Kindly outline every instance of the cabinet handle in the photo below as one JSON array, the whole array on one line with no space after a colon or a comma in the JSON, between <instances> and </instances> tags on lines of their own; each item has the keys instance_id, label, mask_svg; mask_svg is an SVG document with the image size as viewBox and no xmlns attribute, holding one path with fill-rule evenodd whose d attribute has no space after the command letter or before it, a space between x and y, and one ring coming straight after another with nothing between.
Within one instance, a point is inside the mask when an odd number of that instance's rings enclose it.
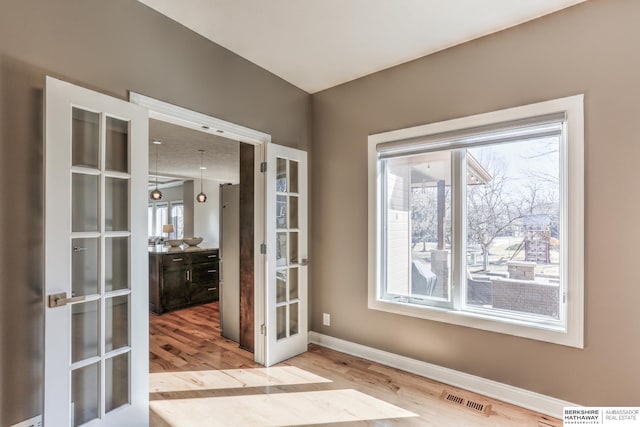
<instances>
[{"instance_id":1,"label":"cabinet handle","mask_svg":"<svg viewBox=\"0 0 640 427\"><path fill-rule=\"evenodd\" d=\"M217 290L217 287L213 287L215 288L208 288L208 291L213 291Z\"/></svg>"},{"instance_id":2,"label":"cabinet handle","mask_svg":"<svg viewBox=\"0 0 640 427\"><path fill-rule=\"evenodd\" d=\"M76 252L85 251L89 249L86 247L80 247L74 246L73 248L73 252Z\"/></svg>"},{"instance_id":3,"label":"cabinet handle","mask_svg":"<svg viewBox=\"0 0 640 427\"><path fill-rule=\"evenodd\" d=\"M183 259L181 258L173 258L172 261L175 262L183 261Z\"/></svg>"},{"instance_id":4,"label":"cabinet handle","mask_svg":"<svg viewBox=\"0 0 640 427\"><path fill-rule=\"evenodd\" d=\"M189 281L190 279L190 270L187 270L186 273L186 280Z\"/></svg>"},{"instance_id":5,"label":"cabinet handle","mask_svg":"<svg viewBox=\"0 0 640 427\"><path fill-rule=\"evenodd\" d=\"M208 270L208 273L213 273L217 272L217 270Z\"/></svg>"},{"instance_id":6,"label":"cabinet handle","mask_svg":"<svg viewBox=\"0 0 640 427\"><path fill-rule=\"evenodd\" d=\"M216 255L208 255L208 258L215 258L218 256Z\"/></svg>"}]
</instances>

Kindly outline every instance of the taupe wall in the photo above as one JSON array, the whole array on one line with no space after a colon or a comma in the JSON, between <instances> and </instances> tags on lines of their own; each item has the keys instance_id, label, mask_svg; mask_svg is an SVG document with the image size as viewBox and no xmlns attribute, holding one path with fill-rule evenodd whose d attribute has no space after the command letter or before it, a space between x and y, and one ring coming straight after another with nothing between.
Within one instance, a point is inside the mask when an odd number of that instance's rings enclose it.
<instances>
[{"instance_id":1,"label":"taupe wall","mask_svg":"<svg viewBox=\"0 0 640 427\"><path fill-rule=\"evenodd\" d=\"M585 405L640 405L640 313L640 282L639 255L640 233L640 168L637 163L640 158L640 24L640 0L592 0L544 18L312 95L313 144L311 151L311 245L313 263L311 272L312 330ZM583 350L371 310L367 310L367 135L385 131L567 96L585 93L586 149L586 201L585 258L586 295L585 346ZM322 326L322 311L331 313L331 327Z\"/></svg>"},{"instance_id":2,"label":"taupe wall","mask_svg":"<svg viewBox=\"0 0 640 427\"><path fill-rule=\"evenodd\" d=\"M0 183L0 235L3 239L0 249L0 426L5 427L42 412L43 299L43 187L42 89L46 73L123 99L130 90L180 105L271 134L274 142L303 149L309 146L309 95L232 53L204 39L134 0L2 0L0 7Z\"/></svg>"}]
</instances>

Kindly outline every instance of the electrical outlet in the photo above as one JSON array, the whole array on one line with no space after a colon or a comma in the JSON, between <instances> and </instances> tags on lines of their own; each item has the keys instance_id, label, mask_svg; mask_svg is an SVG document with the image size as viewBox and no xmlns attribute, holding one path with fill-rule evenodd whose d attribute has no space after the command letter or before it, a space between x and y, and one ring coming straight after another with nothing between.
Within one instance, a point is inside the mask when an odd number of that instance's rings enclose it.
<instances>
[{"instance_id":1,"label":"electrical outlet","mask_svg":"<svg viewBox=\"0 0 640 427\"><path fill-rule=\"evenodd\" d=\"M42 427L42 417L43 416L39 415L31 419L27 420L26 420L12 426L13 427Z\"/></svg>"},{"instance_id":2,"label":"electrical outlet","mask_svg":"<svg viewBox=\"0 0 640 427\"><path fill-rule=\"evenodd\" d=\"M326 313L323 313L323 325L326 326L330 326L330 314Z\"/></svg>"}]
</instances>

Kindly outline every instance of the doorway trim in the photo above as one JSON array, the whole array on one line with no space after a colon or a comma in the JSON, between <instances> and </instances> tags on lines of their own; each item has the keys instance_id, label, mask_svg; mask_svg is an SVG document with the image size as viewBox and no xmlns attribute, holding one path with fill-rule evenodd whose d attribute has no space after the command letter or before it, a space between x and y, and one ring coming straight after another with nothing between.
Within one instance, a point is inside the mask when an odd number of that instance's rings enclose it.
<instances>
[{"instance_id":1,"label":"doorway trim","mask_svg":"<svg viewBox=\"0 0 640 427\"><path fill-rule=\"evenodd\" d=\"M265 241L265 219L264 204L266 187L264 174L261 170L261 165L265 160L265 145L271 142L271 135L243 126L172 104L131 91L128 96L130 102L149 109L149 118L162 121L237 141L253 145L255 149L254 174L254 207L254 351L254 361L264 366L265 360L265 336L262 332L265 320L266 258L260 251L261 246Z\"/></svg>"}]
</instances>

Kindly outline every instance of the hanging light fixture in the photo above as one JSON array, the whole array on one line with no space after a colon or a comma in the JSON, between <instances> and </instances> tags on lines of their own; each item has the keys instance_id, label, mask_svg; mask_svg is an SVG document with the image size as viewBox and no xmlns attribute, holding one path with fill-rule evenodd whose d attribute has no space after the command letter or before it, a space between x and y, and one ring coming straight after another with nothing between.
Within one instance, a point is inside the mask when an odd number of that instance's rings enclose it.
<instances>
[{"instance_id":1,"label":"hanging light fixture","mask_svg":"<svg viewBox=\"0 0 640 427\"><path fill-rule=\"evenodd\" d=\"M153 144L156 145L156 157L155 178L155 188L150 194L151 199L156 200L160 200L162 197L162 193L158 188L158 145L162 144L161 143L160 141L154 139Z\"/></svg>"},{"instance_id":2,"label":"hanging light fixture","mask_svg":"<svg viewBox=\"0 0 640 427\"><path fill-rule=\"evenodd\" d=\"M201 178L201 190L199 194L197 194L196 199L198 203L202 203L206 202L207 198L206 194L203 191L203 170L206 169L203 165L203 158L204 150L199 150L199 151L201 155L200 170Z\"/></svg>"}]
</instances>

